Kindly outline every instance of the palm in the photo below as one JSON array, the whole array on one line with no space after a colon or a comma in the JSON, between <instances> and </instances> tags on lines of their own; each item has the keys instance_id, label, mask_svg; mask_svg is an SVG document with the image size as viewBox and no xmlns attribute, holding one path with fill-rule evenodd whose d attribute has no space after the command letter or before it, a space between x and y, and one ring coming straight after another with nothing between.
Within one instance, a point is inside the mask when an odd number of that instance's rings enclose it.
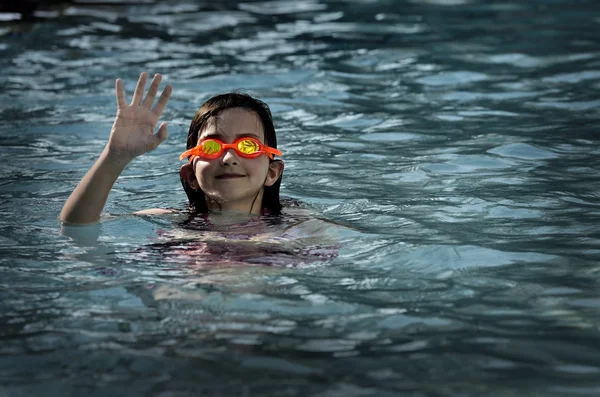
<instances>
[{"instance_id":1,"label":"palm","mask_svg":"<svg viewBox=\"0 0 600 397\"><path fill-rule=\"evenodd\" d=\"M136 89L130 104L125 103L125 94L122 81L117 79L116 88L118 110L109 141L109 151L114 155L120 158L131 159L154 149L167 137L166 123L162 124L156 134L154 132L159 119L169 99L172 89L168 85L164 90L157 103L153 106L157 91L160 84L161 76L156 74L151 84L145 99L143 97L147 76L144 72L138 81Z\"/></svg>"},{"instance_id":2,"label":"palm","mask_svg":"<svg viewBox=\"0 0 600 397\"><path fill-rule=\"evenodd\" d=\"M140 106L130 106L130 107L119 109L113 126L113 130L111 138L111 148L118 152L125 154L131 154L132 157L136 157L153 149L152 144L154 136L154 132L158 119L153 113Z\"/></svg>"}]
</instances>

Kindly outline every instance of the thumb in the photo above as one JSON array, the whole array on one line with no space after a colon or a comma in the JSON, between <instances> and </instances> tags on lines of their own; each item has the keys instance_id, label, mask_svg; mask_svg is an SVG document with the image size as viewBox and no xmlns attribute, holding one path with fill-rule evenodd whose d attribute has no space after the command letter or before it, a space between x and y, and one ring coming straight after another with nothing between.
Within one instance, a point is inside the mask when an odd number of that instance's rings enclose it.
<instances>
[{"instance_id":1,"label":"thumb","mask_svg":"<svg viewBox=\"0 0 600 397\"><path fill-rule=\"evenodd\" d=\"M168 125L166 122L161 124L156 134L154 134L154 140L155 148L159 146L163 141L167 139L168 135Z\"/></svg>"}]
</instances>

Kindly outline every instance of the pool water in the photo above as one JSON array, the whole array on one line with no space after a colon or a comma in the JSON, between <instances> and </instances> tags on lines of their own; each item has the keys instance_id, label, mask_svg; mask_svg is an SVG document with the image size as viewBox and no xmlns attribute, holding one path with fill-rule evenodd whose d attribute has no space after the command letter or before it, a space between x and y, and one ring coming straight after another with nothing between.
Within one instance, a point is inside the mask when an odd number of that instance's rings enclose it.
<instances>
[{"instance_id":1,"label":"pool water","mask_svg":"<svg viewBox=\"0 0 600 397\"><path fill-rule=\"evenodd\" d=\"M600 396L600 95L600 5L597 1L371 0L206 2L151 0L143 2L75 2L40 11L32 22L0 22L0 223L0 394L8 396L520 396ZM185 208L186 198L177 176L189 124L199 105L214 94L241 89L270 104L286 166L281 194L297 201L311 215L283 217L279 223L266 220L259 227L288 237L254 242L246 224L214 229L184 227L181 216L134 216L135 211L150 208ZM175 91L162 119L169 122L169 139L156 150L133 161L113 187L100 227L62 228L56 218L67 197L104 148L115 114L114 79L122 78L130 95L141 71L160 72Z\"/></svg>"}]
</instances>

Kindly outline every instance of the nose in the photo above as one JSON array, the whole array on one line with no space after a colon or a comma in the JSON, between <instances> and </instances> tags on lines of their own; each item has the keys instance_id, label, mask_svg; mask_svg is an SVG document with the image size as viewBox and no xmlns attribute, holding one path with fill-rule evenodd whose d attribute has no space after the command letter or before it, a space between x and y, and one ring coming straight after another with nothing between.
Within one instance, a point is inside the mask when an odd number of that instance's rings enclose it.
<instances>
[{"instance_id":1,"label":"nose","mask_svg":"<svg viewBox=\"0 0 600 397\"><path fill-rule=\"evenodd\" d=\"M223 165L237 165L239 160L237 154L234 149L229 148L225 150L223 155L222 156L221 160Z\"/></svg>"}]
</instances>

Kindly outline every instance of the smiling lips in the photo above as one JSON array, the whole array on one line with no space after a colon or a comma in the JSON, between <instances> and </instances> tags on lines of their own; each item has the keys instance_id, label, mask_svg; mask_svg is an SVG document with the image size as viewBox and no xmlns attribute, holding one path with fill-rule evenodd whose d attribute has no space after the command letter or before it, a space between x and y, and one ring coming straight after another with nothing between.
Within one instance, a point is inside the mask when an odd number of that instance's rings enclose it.
<instances>
[{"instance_id":1,"label":"smiling lips","mask_svg":"<svg viewBox=\"0 0 600 397\"><path fill-rule=\"evenodd\" d=\"M217 176L216 175L216 179L233 179L245 177L245 175L233 173L225 173Z\"/></svg>"}]
</instances>

